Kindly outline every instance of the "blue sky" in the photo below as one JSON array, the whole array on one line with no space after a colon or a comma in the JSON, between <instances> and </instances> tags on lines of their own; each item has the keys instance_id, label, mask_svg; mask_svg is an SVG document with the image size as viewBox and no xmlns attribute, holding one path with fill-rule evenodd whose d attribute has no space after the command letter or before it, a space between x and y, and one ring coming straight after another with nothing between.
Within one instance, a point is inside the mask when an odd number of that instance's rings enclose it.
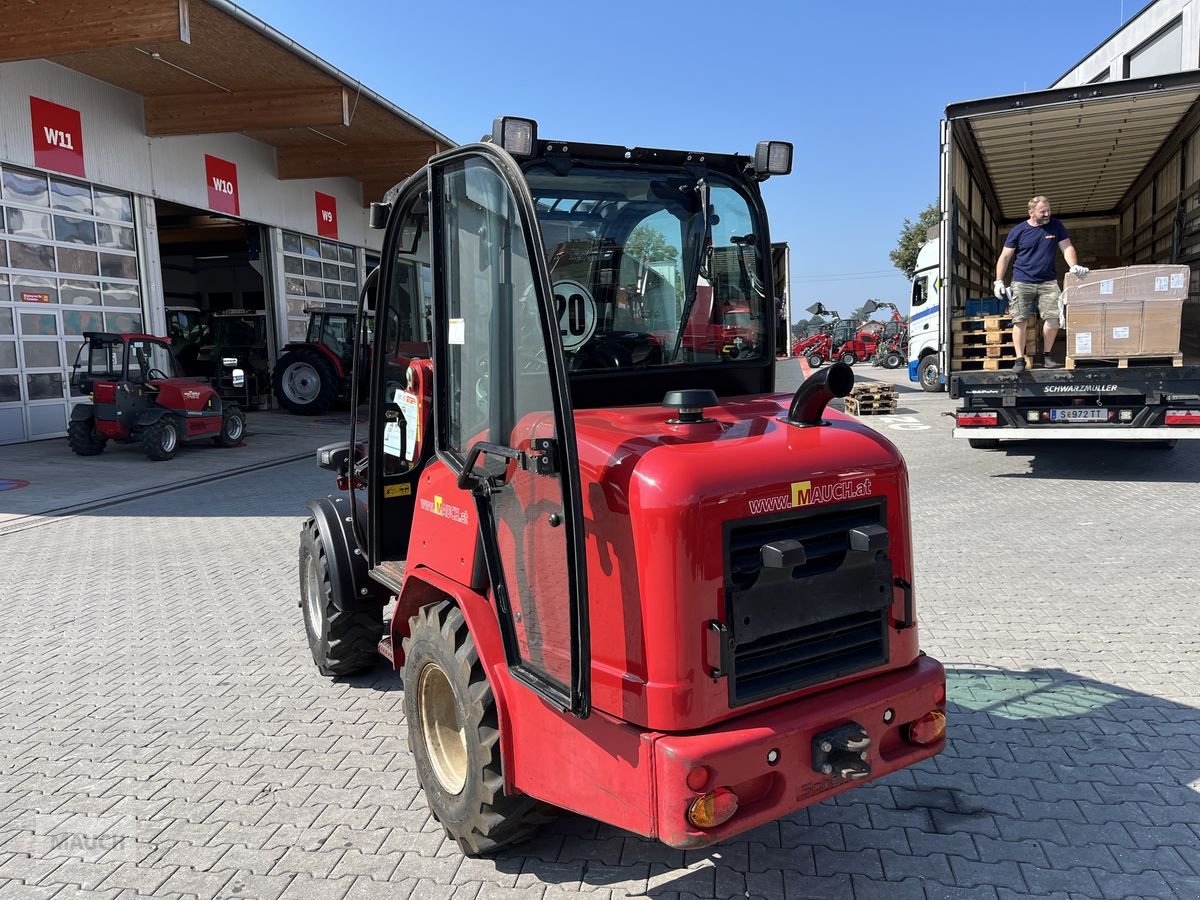
<instances>
[{"instance_id":1,"label":"blue sky","mask_svg":"<svg viewBox=\"0 0 1200 900\"><path fill-rule=\"evenodd\" d=\"M905 306L909 286L888 259L904 222L937 198L938 120L949 102L1046 88L1143 7L1147 0L1064 0L1036 5L942 0L861 0L857 2L725 3L610 0L598 5L566 2L396 2L357 0L242 0L239 5L459 143L479 139L499 113L533 117L543 138L750 154L759 139L791 140L796 148L793 174L764 184L773 239L790 243L794 311L819 300L847 314L872 296Z\"/></svg>"}]
</instances>

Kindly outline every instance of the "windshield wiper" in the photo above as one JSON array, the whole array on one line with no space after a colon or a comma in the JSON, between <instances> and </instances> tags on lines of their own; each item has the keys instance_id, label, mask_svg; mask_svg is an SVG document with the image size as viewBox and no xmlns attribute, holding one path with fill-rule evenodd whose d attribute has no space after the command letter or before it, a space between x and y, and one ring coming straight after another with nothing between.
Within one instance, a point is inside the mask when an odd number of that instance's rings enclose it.
<instances>
[{"instance_id":1,"label":"windshield wiper","mask_svg":"<svg viewBox=\"0 0 1200 900\"><path fill-rule=\"evenodd\" d=\"M698 288L698 279L701 275L711 282L706 264L711 230L709 207L710 190L706 182L702 177L695 185L700 207L702 220L701 232L693 250L690 268L685 271L687 282L684 305L674 346L670 358L674 362L680 351L683 337L696 299Z\"/></svg>"}]
</instances>

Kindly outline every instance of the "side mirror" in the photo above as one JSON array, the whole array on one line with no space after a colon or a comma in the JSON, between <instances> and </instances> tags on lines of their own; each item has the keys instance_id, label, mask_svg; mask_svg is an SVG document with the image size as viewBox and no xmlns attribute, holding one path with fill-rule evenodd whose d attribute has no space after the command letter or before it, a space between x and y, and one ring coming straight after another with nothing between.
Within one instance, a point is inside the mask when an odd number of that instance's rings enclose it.
<instances>
[{"instance_id":1,"label":"side mirror","mask_svg":"<svg viewBox=\"0 0 1200 900\"><path fill-rule=\"evenodd\" d=\"M341 476L347 475L349 470L350 450L350 443L343 441L319 447L316 452L318 467L332 471Z\"/></svg>"}]
</instances>

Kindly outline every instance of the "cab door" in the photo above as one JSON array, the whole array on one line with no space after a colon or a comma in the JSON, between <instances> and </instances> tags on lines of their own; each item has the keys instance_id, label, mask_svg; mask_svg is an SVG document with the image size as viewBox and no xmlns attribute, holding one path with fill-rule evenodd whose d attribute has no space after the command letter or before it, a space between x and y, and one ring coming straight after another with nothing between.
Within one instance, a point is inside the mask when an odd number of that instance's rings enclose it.
<instances>
[{"instance_id":1,"label":"cab door","mask_svg":"<svg viewBox=\"0 0 1200 900\"><path fill-rule=\"evenodd\" d=\"M478 515L481 544L511 675L550 702L580 718L588 716L590 655L578 459L561 342L533 203L515 160L495 145L473 145L448 152L430 162L430 187L434 308L435 427L438 454L459 476L459 486L472 492Z\"/></svg>"}]
</instances>

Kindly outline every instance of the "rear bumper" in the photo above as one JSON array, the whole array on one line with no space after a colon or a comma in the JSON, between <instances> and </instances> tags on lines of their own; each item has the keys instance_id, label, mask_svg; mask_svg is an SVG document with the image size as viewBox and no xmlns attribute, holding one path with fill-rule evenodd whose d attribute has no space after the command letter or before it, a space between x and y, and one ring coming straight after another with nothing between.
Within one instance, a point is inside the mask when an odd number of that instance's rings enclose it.
<instances>
[{"instance_id":1,"label":"rear bumper","mask_svg":"<svg viewBox=\"0 0 1200 900\"><path fill-rule=\"evenodd\" d=\"M713 844L932 756L944 749L944 741L928 747L913 746L903 738L903 726L933 709L945 710L945 673L940 663L923 655L912 666L742 718L720 727L689 735L662 735L655 740L653 753L658 839L675 848L694 848ZM812 766L812 738L850 721L863 726L871 738L869 779L850 781L817 773ZM698 831L685 820L688 807L697 796L718 787L730 787L739 797L738 811L727 823L712 830ZM688 773L702 765L709 771L707 782L696 791L687 786ZM771 764L767 755L774 749L778 758ZM888 710L892 712L889 723L883 721Z\"/></svg>"},{"instance_id":2,"label":"rear bumper","mask_svg":"<svg viewBox=\"0 0 1200 900\"><path fill-rule=\"evenodd\" d=\"M959 439L1011 440L1015 441L1042 440L1151 440L1200 439L1200 428L1181 426L1167 426L1138 428L1124 427L1117 425L1105 426L1069 425L1036 425L1025 428L1008 426L953 428L953 437Z\"/></svg>"}]
</instances>

